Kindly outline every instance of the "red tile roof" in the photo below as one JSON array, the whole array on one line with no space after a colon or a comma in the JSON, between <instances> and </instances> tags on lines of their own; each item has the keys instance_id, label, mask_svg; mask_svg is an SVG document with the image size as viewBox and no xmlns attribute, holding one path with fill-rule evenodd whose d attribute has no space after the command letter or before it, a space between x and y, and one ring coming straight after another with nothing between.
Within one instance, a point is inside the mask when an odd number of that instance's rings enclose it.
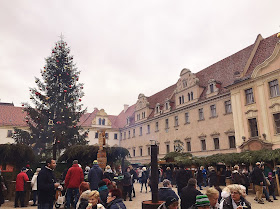
<instances>
[{"instance_id":1,"label":"red tile roof","mask_svg":"<svg viewBox=\"0 0 280 209\"><path fill-rule=\"evenodd\" d=\"M133 125L135 120L135 108L136 104L133 105L128 107L128 108L124 113L124 110L118 115L115 121L115 122L114 126L120 128L122 128L126 126L127 124L127 117L129 117L130 121L130 125Z\"/></svg>"},{"instance_id":2,"label":"red tile roof","mask_svg":"<svg viewBox=\"0 0 280 209\"><path fill-rule=\"evenodd\" d=\"M24 113L22 112L23 108L21 107L16 107L12 105L5 105L1 104L0 107L0 125L3 126L7 126L20 127L27 126L25 120L26 113L24 111Z\"/></svg>"},{"instance_id":3,"label":"red tile roof","mask_svg":"<svg viewBox=\"0 0 280 209\"><path fill-rule=\"evenodd\" d=\"M92 121L96 116L96 115L99 111L96 107L92 113L87 113L81 116L80 118L80 122L77 124L84 127L91 127L92 123Z\"/></svg>"}]
</instances>

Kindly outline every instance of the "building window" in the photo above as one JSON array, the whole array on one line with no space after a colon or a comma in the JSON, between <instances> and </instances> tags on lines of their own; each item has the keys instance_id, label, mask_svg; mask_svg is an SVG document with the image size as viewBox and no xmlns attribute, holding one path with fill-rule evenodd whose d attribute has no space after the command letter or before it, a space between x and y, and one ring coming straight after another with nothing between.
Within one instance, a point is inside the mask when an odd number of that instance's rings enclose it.
<instances>
[{"instance_id":1,"label":"building window","mask_svg":"<svg viewBox=\"0 0 280 209\"><path fill-rule=\"evenodd\" d=\"M150 125L147 125L147 134L150 134Z\"/></svg>"},{"instance_id":2,"label":"building window","mask_svg":"<svg viewBox=\"0 0 280 209\"><path fill-rule=\"evenodd\" d=\"M246 100L246 104L249 104L254 103L253 89L251 88L246 90L245 89Z\"/></svg>"},{"instance_id":3,"label":"building window","mask_svg":"<svg viewBox=\"0 0 280 209\"><path fill-rule=\"evenodd\" d=\"M188 101L190 101L191 100L190 95L190 93L188 93Z\"/></svg>"},{"instance_id":4,"label":"building window","mask_svg":"<svg viewBox=\"0 0 280 209\"><path fill-rule=\"evenodd\" d=\"M128 134L128 138L132 137L131 136L131 133L129 129Z\"/></svg>"},{"instance_id":5,"label":"building window","mask_svg":"<svg viewBox=\"0 0 280 209\"><path fill-rule=\"evenodd\" d=\"M248 119L249 123L250 130L251 136L251 137L255 137L258 136L258 129L257 122L256 118L251 118L253 119Z\"/></svg>"},{"instance_id":6,"label":"building window","mask_svg":"<svg viewBox=\"0 0 280 209\"><path fill-rule=\"evenodd\" d=\"M278 79L274 80L270 82L269 81L270 95L271 97L275 97L280 95L279 90L278 80L276 80Z\"/></svg>"},{"instance_id":7,"label":"building window","mask_svg":"<svg viewBox=\"0 0 280 209\"><path fill-rule=\"evenodd\" d=\"M168 110L169 108L169 104L167 103L165 103L165 109Z\"/></svg>"},{"instance_id":8,"label":"building window","mask_svg":"<svg viewBox=\"0 0 280 209\"><path fill-rule=\"evenodd\" d=\"M109 137L108 133L105 133L105 138L108 139L108 135Z\"/></svg>"},{"instance_id":9,"label":"building window","mask_svg":"<svg viewBox=\"0 0 280 209\"><path fill-rule=\"evenodd\" d=\"M143 155L143 151L141 146L139 149L140 153L140 157L141 156Z\"/></svg>"},{"instance_id":10,"label":"building window","mask_svg":"<svg viewBox=\"0 0 280 209\"><path fill-rule=\"evenodd\" d=\"M95 132L95 138L98 138L98 132Z\"/></svg>"},{"instance_id":11,"label":"building window","mask_svg":"<svg viewBox=\"0 0 280 209\"><path fill-rule=\"evenodd\" d=\"M215 138L213 139L214 141L214 148L215 150L220 149L219 142L219 138Z\"/></svg>"},{"instance_id":12,"label":"building window","mask_svg":"<svg viewBox=\"0 0 280 209\"><path fill-rule=\"evenodd\" d=\"M214 84L210 84L210 93L213 93L214 91Z\"/></svg>"},{"instance_id":13,"label":"building window","mask_svg":"<svg viewBox=\"0 0 280 209\"><path fill-rule=\"evenodd\" d=\"M193 92L191 92L191 96L190 94L191 99L192 101L194 97L193 96Z\"/></svg>"},{"instance_id":14,"label":"building window","mask_svg":"<svg viewBox=\"0 0 280 209\"><path fill-rule=\"evenodd\" d=\"M227 137L229 138L229 148L236 148L235 137L236 136L231 136Z\"/></svg>"},{"instance_id":15,"label":"building window","mask_svg":"<svg viewBox=\"0 0 280 209\"><path fill-rule=\"evenodd\" d=\"M226 101L225 102L225 113L227 114L232 113L231 102L230 100Z\"/></svg>"},{"instance_id":16,"label":"building window","mask_svg":"<svg viewBox=\"0 0 280 209\"><path fill-rule=\"evenodd\" d=\"M140 129L140 131L139 135L142 136L142 127L140 127L139 131Z\"/></svg>"},{"instance_id":17,"label":"building window","mask_svg":"<svg viewBox=\"0 0 280 209\"><path fill-rule=\"evenodd\" d=\"M204 117L203 108L200 108L199 111L199 120L204 120Z\"/></svg>"},{"instance_id":18,"label":"building window","mask_svg":"<svg viewBox=\"0 0 280 209\"><path fill-rule=\"evenodd\" d=\"M175 126L179 126L178 116L175 116L174 121L175 119Z\"/></svg>"},{"instance_id":19,"label":"building window","mask_svg":"<svg viewBox=\"0 0 280 209\"><path fill-rule=\"evenodd\" d=\"M189 140L187 143L187 151L190 152L191 150L191 142Z\"/></svg>"},{"instance_id":20,"label":"building window","mask_svg":"<svg viewBox=\"0 0 280 209\"><path fill-rule=\"evenodd\" d=\"M133 156L135 157L136 156L136 152L134 148L133 150Z\"/></svg>"},{"instance_id":21,"label":"building window","mask_svg":"<svg viewBox=\"0 0 280 209\"><path fill-rule=\"evenodd\" d=\"M102 123L101 119L102 120L100 117L99 119L98 122L99 120L99 125L103 124Z\"/></svg>"},{"instance_id":22,"label":"building window","mask_svg":"<svg viewBox=\"0 0 280 209\"><path fill-rule=\"evenodd\" d=\"M116 132L114 135L114 139L118 139L118 134Z\"/></svg>"},{"instance_id":23,"label":"building window","mask_svg":"<svg viewBox=\"0 0 280 209\"><path fill-rule=\"evenodd\" d=\"M206 141L207 140L203 139L201 141L201 147L202 151L206 150Z\"/></svg>"},{"instance_id":24,"label":"building window","mask_svg":"<svg viewBox=\"0 0 280 209\"><path fill-rule=\"evenodd\" d=\"M276 132L277 134L280 133L280 113L276 113L278 114L273 114L275 125Z\"/></svg>"},{"instance_id":25,"label":"building window","mask_svg":"<svg viewBox=\"0 0 280 209\"><path fill-rule=\"evenodd\" d=\"M156 109L156 113L159 113L159 106L157 106Z\"/></svg>"},{"instance_id":26,"label":"building window","mask_svg":"<svg viewBox=\"0 0 280 209\"><path fill-rule=\"evenodd\" d=\"M211 112L211 117L216 117L217 116L216 113L216 105L212 105L210 106Z\"/></svg>"},{"instance_id":27,"label":"building window","mask_svg":"<svg viewBox=\"0 0 280 209\"><path fill-rule=\"evenodd\" d=\"M133 129L133 137L135 137L135 129Z\"/></svg>"},{"instance_id":28,"label":"building window","mask_svg":"<svg viewBox=\"0 0 280 209\"><path fill-rule=\"evenodd\" d=\"M126 139L126 132L124 132L124 139Z\"/></svg>"},{"instance_id":29,"label":"building window","mask_svg":"<svg viewBox=\"0 0 280 209\"><path fill-rule=\"evenodd\" d=\"M151 155L151 147L149 145L148 150L148 155Z\"/></svg>"},{"instance_id":30,"label":"building window","mask_svg":"<svg viewBox=\"0 0 280 209\"><path fill-rule=\"evenodd\" d=\"M12 130L8 130L7 134L7 138L8 136L9 138L13 136L13 131Z\"/></svg>"},{"instance_id":31,"label":"building window","mask_svg":"<svg viewBox=\"0 0 280 209\"><path fill-rule=\"evenodd\" d=\"M159 126L157 125L159 125L157 121L155 124L155 131L159 131Z\"/></svg>"},{"instance_id":32,"label":"building window","mask_svg":"<svg viewBox=\"0 0 280 209\"><path fill-rule=\"evenodd\" d=\"M120 133L120 140L122 140L122 133Z\"/></svg>"},{"instance_id":33,"label":"building window","mask_svg":"<svg viewBox=\"0 0 280 209\"><path fill-rule=\"evenodd\" d=\"M165 129L168 129L169 127L169 123L168 119L165 119Z\"/></svg>"},{"instance_id":34,"label":"building window","mask_svg":"<svg viewBox=\"0 0 280 209\"><path fill-rule=\"evenodd\" d=\"M182 103L184 103L184 95L182 95Z\"/></svg>"},{"instance_id":35,"label":"building window","mask_svg":"<svg viewBox=\"0 0 280 209\"><path fill-rule=\"evenodd\" d=\"M189 113L187 111L185 114L185 122L186 124L189 123Z\"/></svg>"},{"instance_id":36,"label":"building window","mask_svg":"<svg viewBox=\"0 0 280 209\"><path fill-rule=\"evenodd\" d=\"M102 119L102 125L105 125L105 119Z\"/></svg>"},{"instance_id":37,"label":"building window","mask_svg":"<svg viewBox=\"0 0 280 209\"><path fill-rule=\"evenodd\" d=\"M128 116L126 124L129 125L129 118Z\"/></svg>"},{"instance_id":38,"label":"building window","mask_svg":"<svg viewBox=\"0 0 280 209\"><path fill-rule=\"evenodd\" d=\"M168 144L166 144L166 153L169 153L170 151L170 145Z\"/></svg>"},{"instance_id":39,"label":"building window","mask_svg":"<svg viewBox=\"0 0 280 209\"><path fill-rule=\"evenodd\" d=\"M179 104L182 104L182 99L180 95L179 100Z\"/></svg>"}]
</instances>

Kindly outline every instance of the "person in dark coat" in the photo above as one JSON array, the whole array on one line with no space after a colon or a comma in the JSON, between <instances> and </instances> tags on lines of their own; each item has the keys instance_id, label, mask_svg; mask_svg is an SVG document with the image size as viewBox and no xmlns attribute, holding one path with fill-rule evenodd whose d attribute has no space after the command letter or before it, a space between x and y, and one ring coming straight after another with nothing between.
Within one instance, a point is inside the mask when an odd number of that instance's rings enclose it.
<instances>
[{"instance_id":1,"label":"person in dark coat","mask_svg":"<svg viewBox=\"0 0 280 209\"><path fill-rule=\"evenodd\" d=\"M180 196L181 191L186 185L187 187L188 181L191 177L189 172L185 170L183 166L181 166L177 173L176 177L176 181L177 185L178 195Z\"/></svg>"},{"instance_id":2,"label":"person in dark coat","mask_svg":"<svg viewBox=\"0 0 280 209\"><path fill-rule=\"evenodd\" d=\"M90 189L93 190L97 190L98 188L98 183L102 180L103 176L103 174L102 170L99 166L97 160L94 160L93 162L93 166L90 170L88 176L88 180L90 184Z\"/></svg>"},{"instance_id":3,"label":"person in dark coat","mask_svg":"<svg viewBox=\"0 0 280 209\"><path fill-rule=\"evenodd\" d=\"M147 183L149 175L147 170L145 166L144 168L143 166L141 174L139 175L141 175L140 179L141 183L141 188L140 192L142 192L143 186L144 185L145 185L146 191L147 194Z\"/></svg>"},{"instance_id":4,"label":"person in dark coat","mask_svg":"<svg viewBox=\"0 0 280 209\"><path fill-rule=\"evenodd\" d=\"M202 166L197 170L196 177L197 183L200 189L201 191L202 189L203 180L203 176L202 169L203 171L203 166Z\"/></svg>"},{"instance_id":5,"label":"person in dark coat","mask_svg":"<svg viewBox=\"0 0 280 209\"><path fill-rule=\"evenodd\" d=\"M240 166L236 165L235 164L234 169L232 173L232 183L235 184L240 184L244 185L243 179L241 178L243 178L241 173L239 171L239 167Z\"/></svg>"},{"instance_id":6,"label":"person in dark coat","mask_svg":"<svg viewBox=\"0 0 280 209\"><path fill-rule=\"evenodd\" d=\"M263 174L261 168L261 163L257 161L256 166L253 170L251 174L251 180L254 185L256 193L256 195L255 200L258 201L259 204L264 204L264 202L262 198L263 190L264 181Z\"/></svg>"},{"instance_id":7,"label":"person in dark coat","mask_svg":"<svg viewBox=\"0 0 280 209\"><path fill-rule=\"evenodd\" d=\"M38 193L38 209L52 209L55 196L55 189L59 187L61 185L58 183L54 183L56 182L55 177L53 171L55 169L56 165L56 161L52 159L47 159L46 162L46 166L42 168L38 175L37 179Z\"/></svg>"},{"instance_id":8,"label":"person in dark coat","mask_svg":"<svg viewBox=\"0 0 280 209\"><path fill-rule=\"evenodd\" d=\"M109 191L105 181L101 180L98 184L98 188L99 186L98 190L100 197L100 201L102 205L106 207L107 205L107 198Z\"/></svg>"},{"instance_id":9,"label":"person in dark coat","mask_svg":"<svg viewBox=\"0 0 280 209\"><path fill-rule=\"evenodd\" d=\"M210 172L208 176L209 182L209 186L211 187L217 184L217 175L215 169L212 167L209 168Z\"/></svg>"},{"instance_id":10,"label":"person in dark coat","mask_svg":"<svg viewBox=\"0 0 280 209\"><path fill-rule=\"evenodd\" d=\"M7 189L4 183L4 179L2 175L1 174L1 168L0 171L0 208L1 206L5 201L4 200L4 192L3 194L4 190L6 190Z\"/></svg>"},{"instance_id":11,"label":"person in dark coat","mask_svg":"<svg viewBox=\"0 0 280 209\"><path fill-rule=\"evenodd\" d=\"M126 201L126 197L128 194L129 200L130 201L132 201L132 195L131 197L132 189L132 175L130 173L130 168L128 167L125 172L124 174L123 185L124 201Z\"/></svg>"},{"instance_id":12,"label":"person in dark coat","mask_svg":"<svg viewBox=\"0 0 280 209\"><path fill-rule=\"evenodd\" d=\"M107 178L108 179L111 181L113 181L115 176L115 175L112 170L110 166L111 165L107 165L105 169L103 178Z\"/></svg>"},{"instance_id":13,"label":"person in dark coat","mask_svg":"<svg viewBox=\"0 0 280 209\"><path fill-rule=\"evenodd\" d=\"M190 178L186 187L183 188L180 195L181 201L181 209L187 209L192 206L192 205L196 203L196 197L197 195L201 195L202 193L196 189L197 182L196 179L192 178Z\"/></svg>"},{"instance_id":14,"label":"person in dark coat","mask_svg":"<svg viewBox=\"0 0 280 209\"><path fill-rule=\"evenodd\" d=\"M268 185L269 191L269 195L270 195L272 196L274 200L278 200L277 199L275 195L275 188L276 184L275 181L275 177L272 176L272 172L269 172L268 175L268 179L270 183L269 187Z\"/></svg>"},{"instance_id":15,"label":"person in dark coat","mask_svg":"<svg viewBox=\"0 0 280 209\"><path fill-rule=\"evenodd\" d=\"M166 179L164 179L163 182L163 187L160 188L158 193L159 197L159 200L162 201L166 201L167 199L167 197L172 197L176 198L177 201L179 198L176 193L172 190L172 185L170 180Z\"/></svg>"},{"instance_id":16,"label":"person in dark coat","mask_svg":"<svg viewBox=\"0 0 280 209\"><path fill-rule=\"evenodd\" d=\"M112 189L111 191L110 189L107 199L107 209L126 209L126 207L122 200L121 196L121 191L118 189Z\"/></svg>"},{"instance_id":17,"label":"person in dark coat","mask_svg":"<svg viewBox=\"0 0 280 209\"><path fill-rule=\"evenodd\" d=\"M167 167L165 172L166 178L167 179L172 182L172 171L170 167Z\"/></svg>"},{"instance_id":18,"label":"person in dark coat","mask_svg":"<svg viewBox=\"0 0 280 209\"><path fill-rule=\"evenodd\" d=\"M130 173L132 177L132 191L133 197L136 197L135 192L134 186L134 182L138 180L138 176L135 170L134 170L132 165L129 166L130 170Z\"/></svg>"},{"instance_id":19,"label":"person in dark coat","mask_svg":"<svg viewBox=\"0 0 280 209\"><path fill-rule=\"evenodd\" d=\"M33 169L31 169L29 164L26 165L27 170L26 173L29 179L30 180L31 180L34 174L32 170Z\"/></svg>"}]
</instances>

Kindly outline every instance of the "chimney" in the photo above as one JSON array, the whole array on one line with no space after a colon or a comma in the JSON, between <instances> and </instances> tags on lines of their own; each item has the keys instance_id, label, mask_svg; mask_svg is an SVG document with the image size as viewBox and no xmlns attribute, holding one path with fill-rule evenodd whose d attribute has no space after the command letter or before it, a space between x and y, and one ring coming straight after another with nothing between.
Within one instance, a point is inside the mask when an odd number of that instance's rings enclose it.
<instances>
[{"instance_id":1,"label":"chimney","mask_svg":"<svg viewBox=\"0 0 280 209\"><path fill-rule=\"evenodd\" d=\"M124 104L124 112L126 112L129 106L130 105Z\"/></svg>"}]
</instances>

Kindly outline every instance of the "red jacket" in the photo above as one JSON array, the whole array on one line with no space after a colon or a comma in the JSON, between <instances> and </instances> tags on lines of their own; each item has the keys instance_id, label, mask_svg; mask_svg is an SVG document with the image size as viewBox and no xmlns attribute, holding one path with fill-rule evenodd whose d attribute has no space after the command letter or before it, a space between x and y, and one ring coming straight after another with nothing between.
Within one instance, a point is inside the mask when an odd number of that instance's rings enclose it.
<instances>
[{"instance_id":1,"label":"red jacket","mask_svg":"<svg viewBox=\"0 0 280 209\"><path fill-rule=\"evenodd\" d=\"M29 181L29 179L26 173L24 172L22 172L18 174L16 180L16 191L24 191L24 183L28 181Z\"/></svg>"},{"instance_id":2,"label":"red jacket","mask_svg":"<svg viewBox=\"0 0 280 209\"><path fill-rule=\"evenodd\" d=\"M79 188L80 184L84 181L84 177L83 170L77 165L79 164L73 164L71 168L68 171L66 175L65 182L65 186L68 188Z\"/></svg>"}]
</instances>

